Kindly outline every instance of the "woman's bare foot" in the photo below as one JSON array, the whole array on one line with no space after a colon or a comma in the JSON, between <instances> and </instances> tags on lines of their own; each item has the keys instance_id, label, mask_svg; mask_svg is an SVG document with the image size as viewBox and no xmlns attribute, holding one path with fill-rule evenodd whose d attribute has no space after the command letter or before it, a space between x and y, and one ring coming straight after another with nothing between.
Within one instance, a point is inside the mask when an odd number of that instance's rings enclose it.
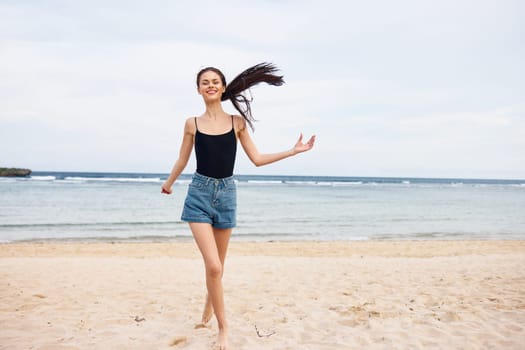
<instances>
[{"instance_id":1,"label":"woman's bare foot","mask_svg":"<svg viewBox=\"0 0 525 350\"><path fill-rule=\"evenodd\" d=\"M228 343L227 330L224 328L220 329L219 328L218 341L218 349L221 350L227 350L228 348Z\"/></svg>"},{"instance_id":2,"label":"woman's bare foot","mask_svg":"<svg viewBox=\"0 0 525 350\"><path fill-rule=\"evenodd\" d=\"M210 299L208 295L207 294L205 305L202 316L202 324L207 324L211 319L214 313L212 304Z\"/></svg>"}]
</instances>

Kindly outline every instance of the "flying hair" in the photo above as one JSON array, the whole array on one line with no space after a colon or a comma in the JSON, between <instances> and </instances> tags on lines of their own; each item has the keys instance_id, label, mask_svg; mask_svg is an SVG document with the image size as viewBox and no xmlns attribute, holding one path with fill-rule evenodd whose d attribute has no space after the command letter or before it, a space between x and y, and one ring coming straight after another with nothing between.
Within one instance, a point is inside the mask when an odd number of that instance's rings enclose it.
<instances>
[{"instance_id":1,"label":"flying hair","mask_svg":"<svg viewBox=\"0 0 525 350\"><path fill-rule=\"evenodd\" d=\"M197 85L199 84L200 76L207 71L212 71L218 74L226 88L221 98L221 101L230 100L235 108L244 118L252 130L254 130L253 122L257 121L252 115L250 104L253 100L251 93L249 98L243 94L243 92L260 83L264 83L275 86L280 86L284 84L283 76L275 74L279 69L271 63L262 62L245 70L237 75L228 85L222 72L216 68L212 67L208 67L201 70L197 76Z\"/></svg>"}]
</instances>

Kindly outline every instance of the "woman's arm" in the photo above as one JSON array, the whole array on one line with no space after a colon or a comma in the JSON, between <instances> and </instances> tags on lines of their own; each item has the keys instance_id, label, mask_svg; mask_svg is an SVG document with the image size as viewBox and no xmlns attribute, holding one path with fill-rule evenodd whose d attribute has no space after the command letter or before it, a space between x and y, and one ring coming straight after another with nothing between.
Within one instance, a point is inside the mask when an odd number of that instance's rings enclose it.
<instances>
[{"instance_id":1,"label":"woman's arm","mask_svg":"<svg viewBox=\"0 0 525 350\"><path fill-rule=\"evenodd\" d=\"M294 147L289 150L277 153L263 154L259 153L247 130L245 122L243 120L242 126L239 127L238 136L242 146L249 159L258 167L282 160L284 159L309 150L314 146L315 140L315 134L305 143L302 142L303 137L302 132Z\"/></svg>"},{"instance_id":2,"label":"woman's arm","mask_svg":"<svg viewBox=\"0 0 525 350\"><path fill-rule=\"evenodd\" d=\"M194 140L195 129L193 121L193 117L186 120L184 130L184 134L182 142L179 153L179 156L173 167L169 176L162 186L161 189L161 193L169 194L173 193L171 188L173 184L183 171L187 164L192 151Z\"/></svg>"}]
</instances>

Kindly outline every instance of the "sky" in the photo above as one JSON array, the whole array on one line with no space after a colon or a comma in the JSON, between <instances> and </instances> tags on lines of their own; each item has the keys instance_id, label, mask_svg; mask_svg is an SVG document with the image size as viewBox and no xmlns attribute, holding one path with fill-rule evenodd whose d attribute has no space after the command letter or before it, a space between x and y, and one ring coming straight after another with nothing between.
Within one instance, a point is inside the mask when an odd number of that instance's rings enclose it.
<instances>
[{"instance_id":1,"label":"sky","mask_svg":"<svg viewBox=\"0 0 525 350\"><path fill-rule=\"evenodd\" d=\"M90 171L168 173L177 158L186 118L204 113L204 105L196 90L195 79L200 68L213 65L223 71L228 81L247 67L262 62L272 62L279 68L287 84L280 87L262 85L251 88L253 115L258 121L252 135L259 151L265 154L290 149L300 134L318 136L314 150L265 167L255 168L239 146L236 168L237 174L257 174L525 179L525 6L523 1L497 0L301 1L297 0L211 1L138 1L120 0L60 1L0 0L0 166L29 168L35 171ZM184 173L195 171L194 154ZM224 101L224 110L235 113L232 104Z\"/></svg>"}]
</instances>

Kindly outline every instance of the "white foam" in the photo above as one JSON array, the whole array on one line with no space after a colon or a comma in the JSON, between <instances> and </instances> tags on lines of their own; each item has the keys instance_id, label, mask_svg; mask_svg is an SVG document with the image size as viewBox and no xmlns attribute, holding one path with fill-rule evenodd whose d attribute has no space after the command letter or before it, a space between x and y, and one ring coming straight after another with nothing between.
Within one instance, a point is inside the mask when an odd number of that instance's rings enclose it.
<instances>
[{"instance_id":1,"label":"white foam","mask_svg":"<svg viewBox=\"0 0 525 350\"><path fill-rule=\"evenodd\" d=\"M314 181L285 181L286 184L299 185L317 185L318 183Z\"/></svg>"},{"instance_id":2,"label":"white foam","mask_svg":"<svg viewBox=\"0 0 525 350\"><path fill-rule=\"evenodd\" d=\"M361 181L357 181L353 182L332 182L331 184L334 186L354 186L361 185L364 183Z\"/></svg>"},{"instance_id":3,"label":"white foam","mask_svg":"<svg viewBox=\"0 0 525 350\"><path fill-rule=\"evenodd\" d=\"M246 182L250 183L255 184L282 184L282 181L276 180L249 180Z\"/></svg>"},{"instance_id":4,"label":"white foam","mask_svg":"<svg viewBox=\"0 0 525 350\"><path fill-rule=\"evenodd\" d=\"M193 181L191 180L179 180L179 179L173 184L178 185L186 185L191 183Z\"/></svg>"},{"instance_id":5,"label":"white foam","mask_svg":"<svg viewBox=\"0 0 525 350\"><path fill-rule=\"evenodd\" d=\"M31 176L31 180L40 181L52 181L56 180L56 177L54 176Z\"/></svg>"},{"instance_id":6,"label":"white foam","mask_svg":"<svg viewBox=\"0 0 525 350\"><path fill-rule=\"evenodd\" d=\"M69 181L73 181L84 182L88 181L93 182L138 182L157 183L161 181L160 178L128 178L108 177L65 177L64 180Z\"/></svg>"}]
</instances>

